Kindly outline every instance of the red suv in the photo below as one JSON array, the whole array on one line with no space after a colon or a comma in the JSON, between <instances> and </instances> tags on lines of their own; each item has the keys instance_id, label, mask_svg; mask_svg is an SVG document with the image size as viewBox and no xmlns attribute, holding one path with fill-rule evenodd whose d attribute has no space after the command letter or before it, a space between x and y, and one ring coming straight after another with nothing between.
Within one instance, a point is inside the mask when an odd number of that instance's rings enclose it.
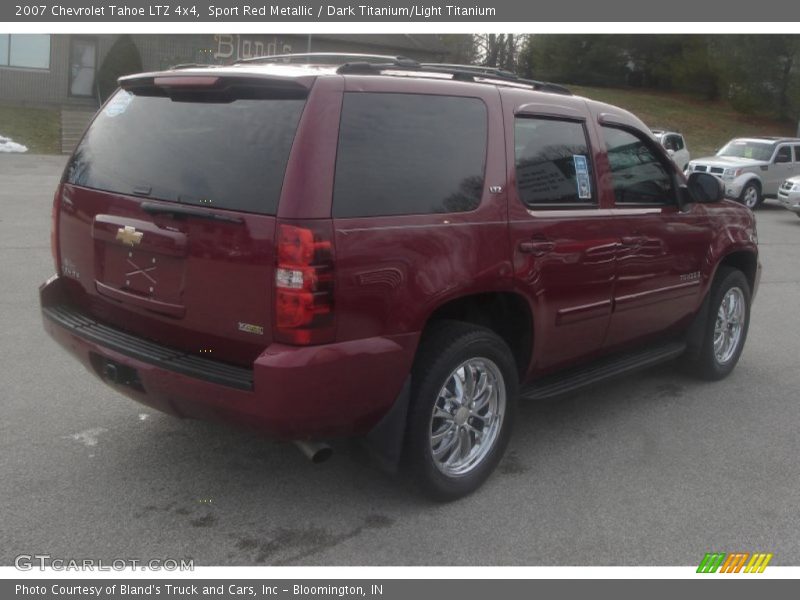
<instances>
[{"instance_id":1,"label":"red suv","mask_svg":"<svg viewBox=\"0 0 800 600\"><path fill-rule=\"evenodd\" d=\"M57 341L115 389L153 408L179 416L233 421L300 444L317 459L330 449L322 442L337 436L362 436L386 464L407 463L426 489L439 498L457 498L477 488L494 469L508 443L518 398L548 398L678 356L701 376L717 380L732 371L742 351L760 272L754 216L743 206L724 199L718 180L702 172L685 179L642 122L624 110L571 95L566 89L490 69L366 56L331 66L336 57L307 55L254 60L227 67L193 67L124 77L116 94L101 108L67 165L53 204L52 244L57 274L40 289L45 328Z\"/></svg>"}]
</instances>

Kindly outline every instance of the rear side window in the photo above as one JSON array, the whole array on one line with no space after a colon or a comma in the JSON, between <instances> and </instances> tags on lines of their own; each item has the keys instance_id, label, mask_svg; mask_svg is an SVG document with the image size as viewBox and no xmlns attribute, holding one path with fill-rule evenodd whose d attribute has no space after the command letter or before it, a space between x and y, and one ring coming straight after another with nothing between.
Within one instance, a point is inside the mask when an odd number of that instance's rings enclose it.
<instances>
[{"instance_id":1,"label":"rear side window","mask_svg":"<svg viewBox=\"0 0 800 600\"><path fill-rule=\"evenodd\" d=\"M487 140L487 112L485 104L477 98L426 95L353 92L344 94L333 198L333 213L335 217L351 217L458 212L474 210L479 205L483 190Z\"/></svg>"},{"instance_id":2,"label":"rear side window","mask_svg":"<svg viewBox=\"0 0 800 600\"><path fill-rule=\"evenodd\" d=\"M776 155L775 162L792 162L792 154L791 147L787 146L783 146L778 149Z\"/></svg>"},{"instance_id":3,"label":"rear side window","mask_svg":"<svg viewBox=\"0 0 800 600\"><path fill-rule=\"evenodd\" d=\"M616 204L629 204L662 205L673 204L675 200L672 177L666 167L646 143L640 138L625 130L603 125L603 130L616 200Z\"/></svg>"},{"instance_id":4,"label":"rear side window","mask_svg":"<svg viewBox=\"0 0 800 600\"><path fill-rule=\"evenodd\" d=\"M531 208L546 205L590 204L595 202L592 181L592 165L585 130L582 123L549 118L538 118L520 117L515 120L515 157L517 185L520 198L524 204Z\"/></svg>"},{"instance_id":5,"label":"rear side window","mask_svg":"<svg viewBox=\"0 0 800 600\"><path fill-rule=\"evenodd\" d=\"M163 96L139 96L120 90L100 112L75 153L67 171L67 181L72 184L106 191L216 208L274 215L276 211L288 157L305 100L300 98L260 99L236 99L227 102L175 101Z\"/></svg>"}]
</instances>

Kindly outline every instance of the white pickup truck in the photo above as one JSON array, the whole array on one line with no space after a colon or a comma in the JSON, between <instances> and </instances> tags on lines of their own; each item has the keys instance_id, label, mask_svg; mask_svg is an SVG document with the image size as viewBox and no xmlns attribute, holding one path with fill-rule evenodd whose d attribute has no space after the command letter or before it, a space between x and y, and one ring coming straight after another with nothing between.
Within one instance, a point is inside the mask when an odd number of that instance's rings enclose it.
<instances>
[{"instance_id":1,"label":"white pickup truck","mask_svg":"<svg viewBox=\"0 0 800 600\"><path fill-rule=\"evenodd\" d=\"M681 169L685 171L690 158L690 154L684 136L680 133L658 129L652 129L652 134L661 145L665 148L675 164Z\"/></svg>"}]
</instances>

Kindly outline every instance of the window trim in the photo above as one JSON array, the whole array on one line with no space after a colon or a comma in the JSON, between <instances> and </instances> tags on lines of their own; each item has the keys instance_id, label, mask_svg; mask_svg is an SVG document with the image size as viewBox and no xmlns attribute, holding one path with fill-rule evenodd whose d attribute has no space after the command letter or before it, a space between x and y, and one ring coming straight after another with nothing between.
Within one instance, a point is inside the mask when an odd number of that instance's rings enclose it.
<instances>
[{"instance_id":1,"label":"window trim","mask_svg":"<svg viewBox=\"0 0 800 600\"><path fill-rule=\"evenodd\" d=\"M592 200L565 203L551 202L536 203L535 205L530 205L525 202L519 188L519 179L517 171L517 158L515 150L511 158L514 177L514 189L518 200L525 210L530 211L546 210L544 211L561 210L575 211L580 210L598 210L600 206L600 197L594 152L589 134L586 117L579 115L567 115L544 111L535 113L521 110L514 112L514 136L511 147L516 148L516 127L518 120L532 119L569 122L580 125L583 129L587 150L587 159L591 167L590 180L592 186Z\"/></svg>"},{"instance_id":2,"label":"window trim","mask_svg":"<svg viewBox=\"0 0 800 600\"><path fill-rule=\"evenodd\" d=\"M678 197L680 184L677 175L677 168L669 157L664 157L666 150L651 136L645 135L642 131L635 127L615 119L603 118L607 115L601 115L599 121L601 129L606 128L617 129L630 134L636 138L653 152L654 156L666 170L672 183L672 194L671 202L656 203L634 202L618 202L613 182L613 174L609 159L607 163L609 168L608 173L611 180L611 190L614 203L614 207L627 208L650 208L679 207ZM604 150L608 158L608 147L604 132L602 130Z\"/></svg>"}]
</instances>

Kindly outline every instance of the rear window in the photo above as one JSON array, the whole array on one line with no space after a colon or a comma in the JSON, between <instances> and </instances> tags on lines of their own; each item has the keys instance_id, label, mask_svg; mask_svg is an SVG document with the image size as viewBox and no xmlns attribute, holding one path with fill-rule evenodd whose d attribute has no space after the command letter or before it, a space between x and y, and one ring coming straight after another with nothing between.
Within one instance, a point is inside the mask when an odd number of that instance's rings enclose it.
<instances>
[{"instance_id":1,"label":"rear window","mask_svg":"<svg viewBox=\"0 0 800 600\"><path fill-rule=\"evenodd\" d=\"M479 205L483 191L487 138L487 113L485 103L475 98L426 95L353 92L345 94L342 111L334 190L333 214L337 217L350 217L457 212L474 210Z\"/></svg>"},{"instance_id":2,"label":"rear window","mask_svg":"<svg viewBox=\"0 0 800 600\"><path fill-rule=\"evenodd\" d=\"M120 90L100 112L75 153L67 169L67 181L72 184L106 191L216 208L275 215L289 153L305 100L293 98L267 99L237 99L227 102L175 101L165 96L139 96Z\"/></svg>"}]
</instances>

